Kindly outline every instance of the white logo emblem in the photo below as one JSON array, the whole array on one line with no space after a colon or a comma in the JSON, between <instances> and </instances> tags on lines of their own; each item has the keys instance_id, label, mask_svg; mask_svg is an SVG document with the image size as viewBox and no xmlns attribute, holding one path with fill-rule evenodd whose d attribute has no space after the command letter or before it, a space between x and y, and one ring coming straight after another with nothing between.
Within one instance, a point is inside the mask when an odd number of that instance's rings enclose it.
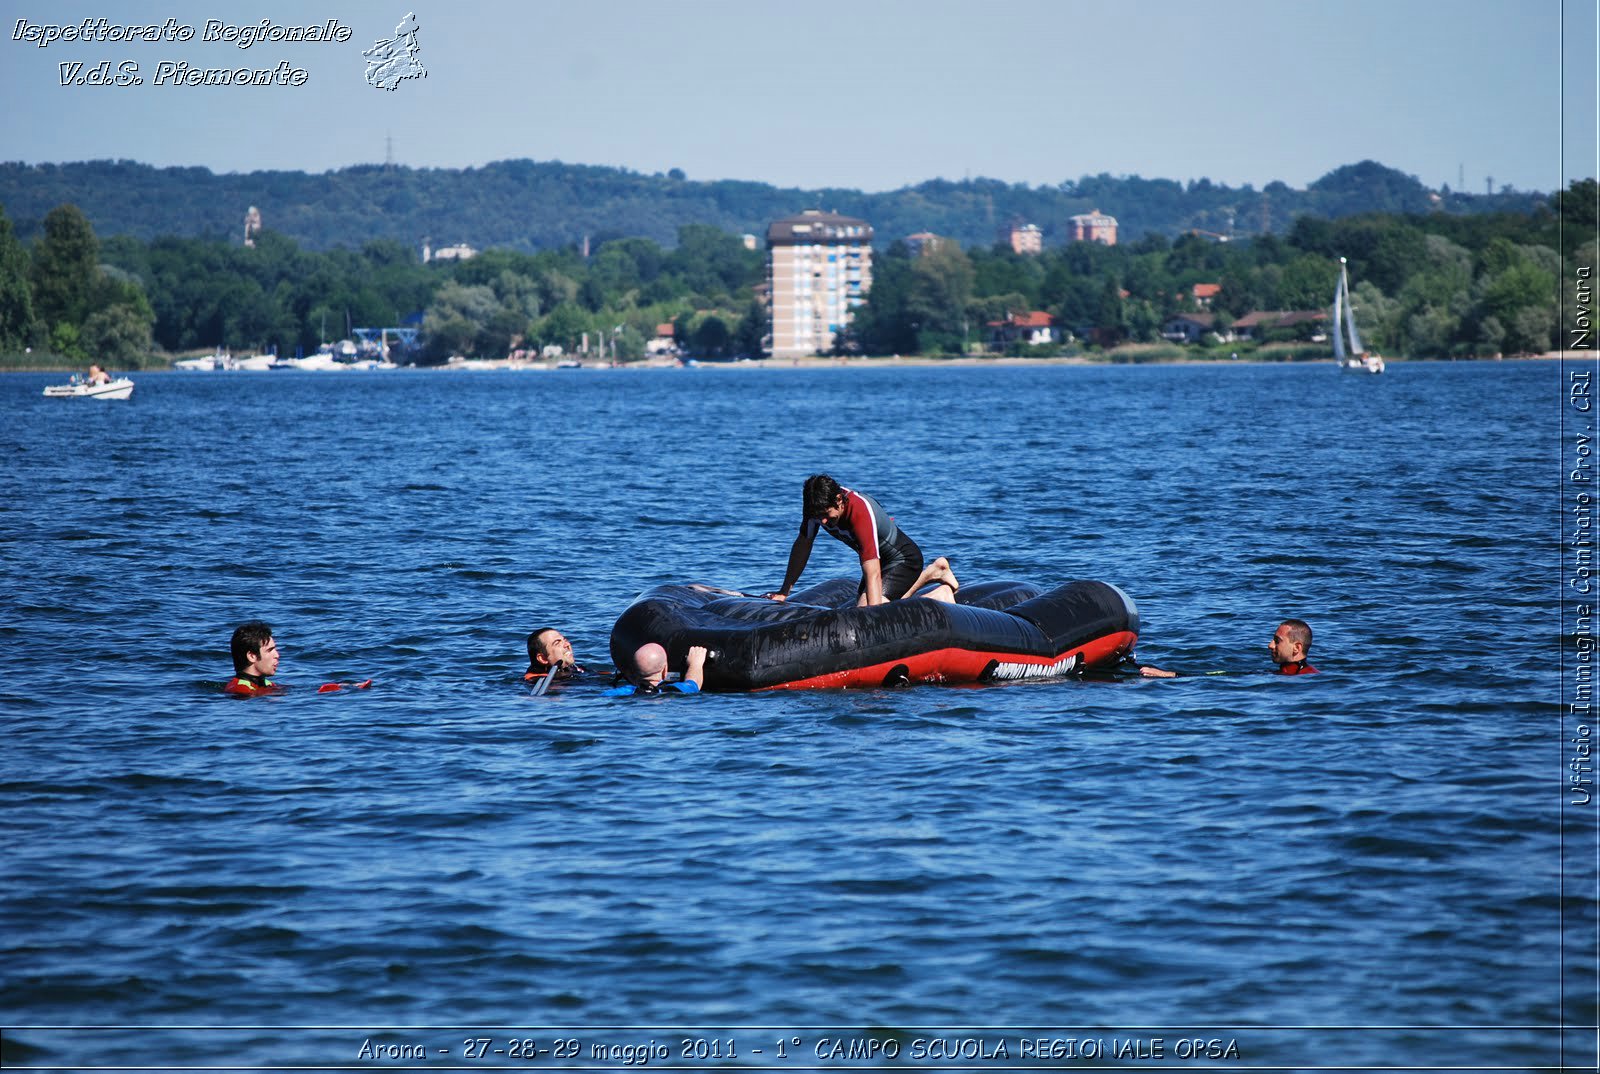
<instances>
[{"instance_id":1,"label":"white logo emblem","mask_svg":"<svg viewBox=\"0 0 1600 1074\"><path fill-rule=\"evenodd\" d=\"M388 40L379 40L362 54L367 60L366 81L375 88L393 91L405 79L426 77L427 71L416 58L420 48L417 42L418 25L414 13L408 13L396 27L394 37Z\"/></svg>"}]
</instances>

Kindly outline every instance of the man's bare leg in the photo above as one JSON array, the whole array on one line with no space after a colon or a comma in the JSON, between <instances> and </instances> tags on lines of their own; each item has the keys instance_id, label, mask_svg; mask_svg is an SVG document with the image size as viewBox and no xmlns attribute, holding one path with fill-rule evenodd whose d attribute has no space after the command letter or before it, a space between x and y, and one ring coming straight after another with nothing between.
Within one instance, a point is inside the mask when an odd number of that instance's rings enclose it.
<instances>
[{"instance_id":1,"label":"man's bare leg","mask_svg":"<svg viewBox=\"0 0 1600 1074\"><path fill-rule=\"evenodd\" d=\"M941 556L929 563L908 590L906 595L953 603L959 584L946 558ZM921 592L923 587L931 585L934 587L928 592Z\"/></svg>"}]
</instances>

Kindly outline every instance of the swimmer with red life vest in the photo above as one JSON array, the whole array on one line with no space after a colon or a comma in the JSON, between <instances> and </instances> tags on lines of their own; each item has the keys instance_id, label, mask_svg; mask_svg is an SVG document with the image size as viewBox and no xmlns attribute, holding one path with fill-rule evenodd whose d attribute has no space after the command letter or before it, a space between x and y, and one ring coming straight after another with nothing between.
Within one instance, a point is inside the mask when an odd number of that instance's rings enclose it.
<instances>
[{"instance_id":1,"label":"swimmer with red life vest","mask_svg":"<svg viewBox=\"0 0 1600 1074\"><path fill-rule=\"evenodd\" d=\"M229 642L236 675L224 685L224 692L229 695L243 697L266 696L281 693L287 688L273 680L281 658L270 624L260 621L252 621L242 625L234 631ZM372 685L372 679L363 682L348 684L334 682L321 685L318 689L319 693L339 691L347 685L354 689L364 689Z\"/></svg>"},{"instance_id":2,"label":"swimmer with red life vest","mask_svg":"<svg viewBox=\"0 0 1600 1074\"><path fill-rule=\"evenodd\" d=\"M529 667L522 680L531 685L535 694L545 694L555 682L568 680L585 674L586 669L577 663L571 643L555 628L539 628L527 636Z\"/></svg>"},{"instance_id":3,"label":"swimmer with red life vest","mask_svg":"<svg viewBox=\"0 0 1600 1074\"><path fill-rule=\"evenodd\" d=\"M1268 644L1269 655L1277 667L1277 675L1301 675L1316 674L1318 670L1307 663L1313 635L1311 628L1304 620L1292 618L1283 621L1278 627ZM1178 673L1149 665L1137 664L1137 671L1141 676L1167 678L1176 677ZM1208 674L1226 674L1217 670Z\"/></svg>"},{"instance_id":4,"label":"swimmer with red life vest","mask_svg":"<svg viewBox=\"0 0 1600 1074\"><path fill-rule=\"evenodd\" d=\"M1287 619L1280 624L1269 643L1269 654L1278 667L1278 673L1282 675L1317 674L1316 669L1308 664L1308 656L1312 641L1312 630L1305 621L1298 619Z\"/></svg>"},{"instance_id":5,"label":"swimmer with red life vest","mask_svg":"<svg viewBox=\"0 0 1600 1074\"><path fill-rule=\"evenodd\" d=\"M953 604L959 584L944 557L939 557L925 568L921 550L873 497L841 486L827 473L809 476L803 487L803 515L800 531L793 544L781 589L764 595L769 599L785 602L807 564L818 529L822 529L857 552L863 575L858 590L858 606L872 606L915 595ZM937 587L925 594L918 591L931 583Z\"/></svg>"}]
</instances>

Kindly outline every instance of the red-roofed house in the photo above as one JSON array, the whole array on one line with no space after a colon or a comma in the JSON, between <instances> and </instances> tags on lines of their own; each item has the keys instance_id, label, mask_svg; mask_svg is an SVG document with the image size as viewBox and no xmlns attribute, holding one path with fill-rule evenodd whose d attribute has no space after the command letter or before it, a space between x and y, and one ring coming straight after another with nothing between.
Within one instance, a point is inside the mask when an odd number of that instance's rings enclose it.
<instances>
[{"instance_id":1,"label":"red-roofed house","mask_svg":"<svg viewBox=\"0 0 1600 1074\"><path fill-rule=\"evenodd\" d=\"M1217 283L1195 283L1192 288L1193 299L1199 309L1209 309L1214 298L1220 293L1221 285Z\"/></svg>"},{"instance_id":2,"label":"red-roofed house","mask_svg":"<svg viewBox=\"0 0 1600 1074\"><path fill-rule=\"evenodd\" d=\"M1010 313L1005 320L989 322L989 343L992 349L1004 349L1014 344L1041 345L1057 342L1057 337L1054 319L1045 311L1031 311L1024 313Z\"/></svg>"},{"instance_id":3,"label":"red-roofed house","mask_svg":"<svg viewBox=\"0 0 1600 1074\"><path fill-rule=\"evenodd\" d=\"M664 322L657 325L654 338L646 342L645 350L647 354L654 354L675 353L677 349L675 338L675 325L671 322Z\"/></svg>"},{"instance_id":4,"label":"red-roofed house","mask_svg":"<svg viewBox=\"0 0 1600 1074\"><path fill-rule=\"evenodd\" d=\"M1318 331L1317 324L1328 319L1327 311L1252 311L1234 322L1231 330L1236 339L1259 339L1268 331L1282 329L1295 329L1297 334L1309 339Z\"/></svg>"}]
</instances>

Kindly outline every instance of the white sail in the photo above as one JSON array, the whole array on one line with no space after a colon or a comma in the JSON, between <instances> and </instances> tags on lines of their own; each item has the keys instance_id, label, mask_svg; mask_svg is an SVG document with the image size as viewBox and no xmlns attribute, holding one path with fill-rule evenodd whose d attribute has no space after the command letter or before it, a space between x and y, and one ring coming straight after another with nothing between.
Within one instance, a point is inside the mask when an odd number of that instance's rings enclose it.
<instances>
[{"instance_id":1,"label":"white sail","mask_svg":"<svg viewBox=\"0 0 1600 1074\"><path fill-rule=\"evenodd\" d=\"M1334 300L1332 320L1332 329L1334 356L1336 361L1342 363L1345 357L1343 334L1341 327L1346 288L1346 276L1343 264L1341 264L1341 273L1339 283L1336 289Z\"/></svg>"},{"instance_id":2,"label":"white sail","mask_svg":"<svg viewBox=\"0 0 1600 1074\"><path fill-rule=\"evenodd\" d=\"M1341 266L1341 281L1344 286L1345 314L1351 349L1351 353L1357 355L1363 354L1366 349L1363 345L1359 335L1349 294L1343 266Z\"/></svg>"}]
</instances>

